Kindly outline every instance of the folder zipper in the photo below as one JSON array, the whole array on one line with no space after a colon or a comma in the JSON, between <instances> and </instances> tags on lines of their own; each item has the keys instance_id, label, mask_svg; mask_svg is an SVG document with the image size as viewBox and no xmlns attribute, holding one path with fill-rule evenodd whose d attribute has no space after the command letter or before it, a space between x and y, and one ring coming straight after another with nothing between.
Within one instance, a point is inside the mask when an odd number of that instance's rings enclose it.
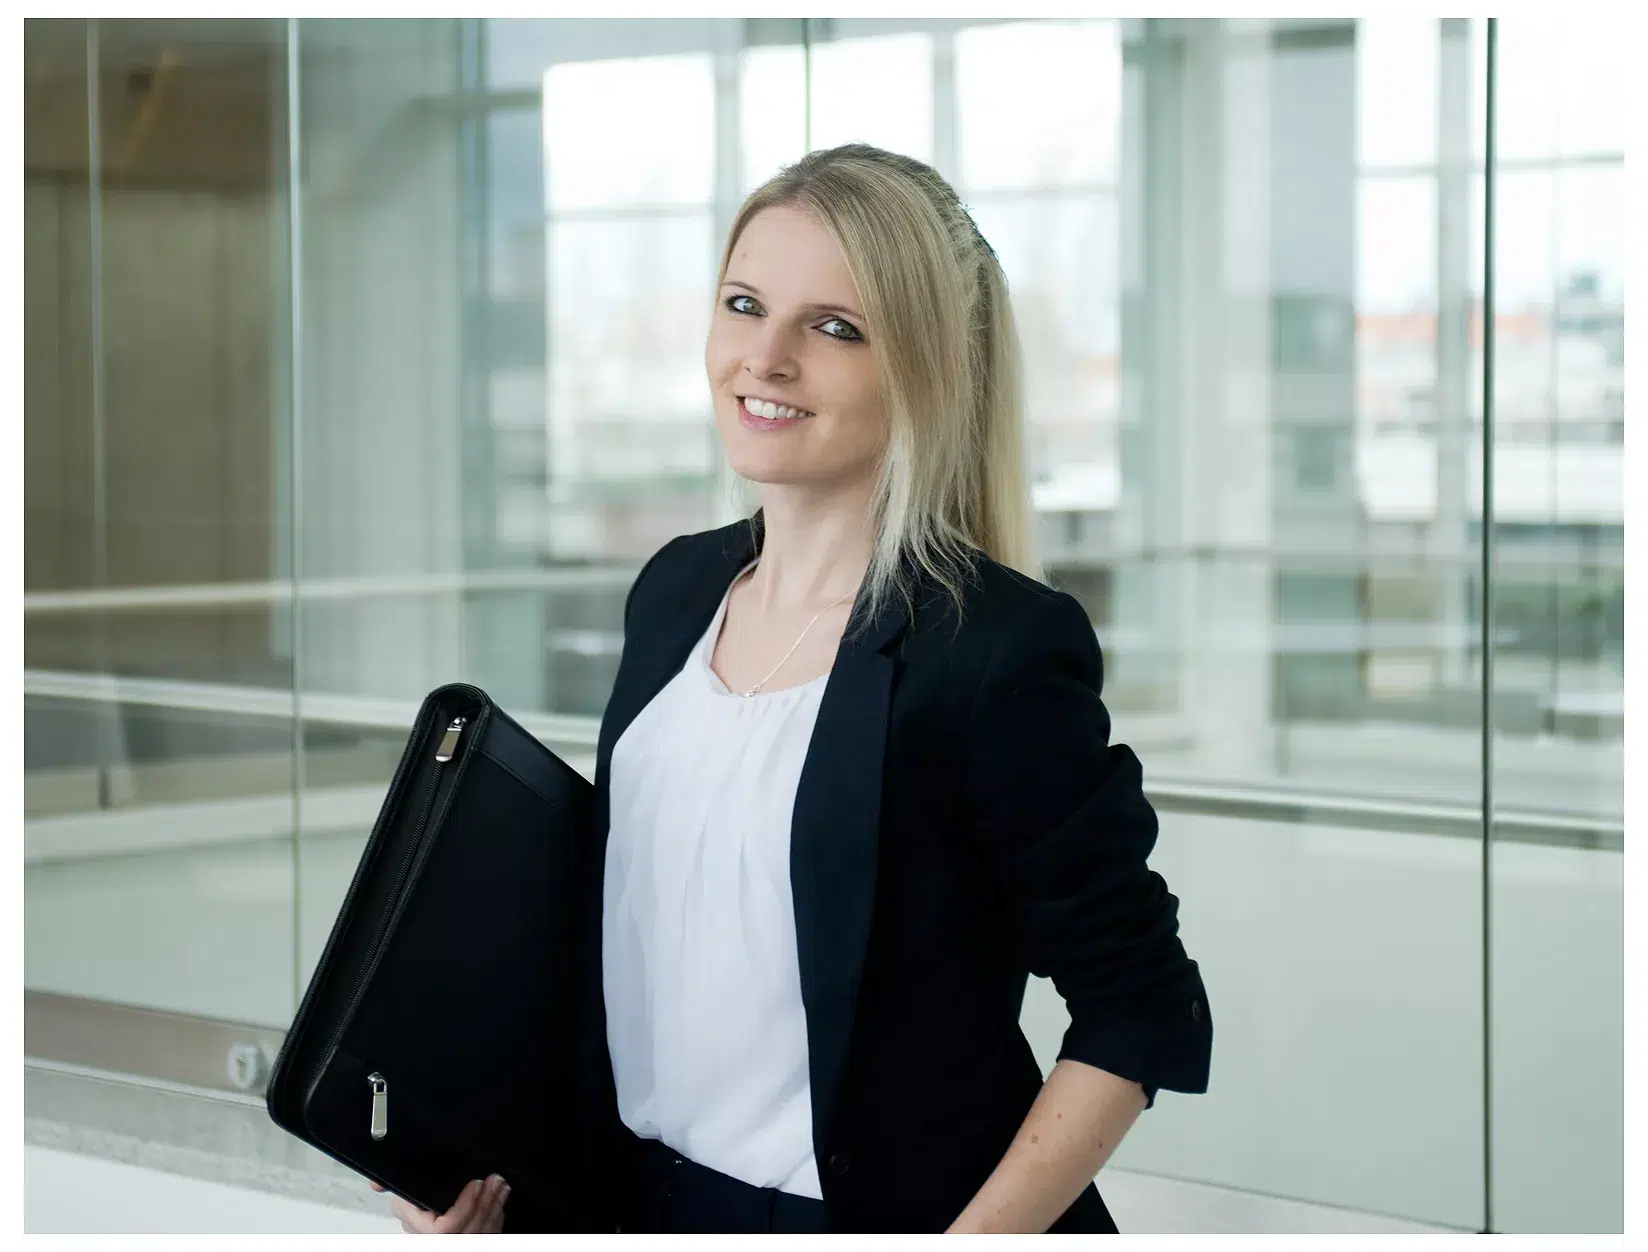
<instances>
[{"instance_id":1,"label":"folder zipper","mask_svg":"<svg viewBox=\"0 0 1648 1252\"><path fill-rule=\"evenodd\" d=\"M455 753L466 719L460 716L453 719L443 735L440 746L434 759L439 763L449 762Z\"/></svg>"},{"instance_id":2,"label":"folder zipper","mask_svg":"<svg viewBox=\"0 0 1648 1252\"><path fill-rule=\"evenodd\" d=\"M373 1140L380 1140L387 1136L387 1114L388 1110L387 1083L381 1073L374 1072L367 1077L372 1089L370 1135Z\"/></svg>"}]
</instances>

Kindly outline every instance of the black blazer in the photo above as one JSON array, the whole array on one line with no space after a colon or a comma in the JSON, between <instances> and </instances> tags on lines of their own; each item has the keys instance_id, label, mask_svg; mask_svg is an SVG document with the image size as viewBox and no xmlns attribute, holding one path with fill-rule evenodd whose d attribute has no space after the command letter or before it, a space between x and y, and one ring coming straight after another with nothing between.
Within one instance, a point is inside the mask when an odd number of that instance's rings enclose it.
<instances>
[{"instance_id":1,"label":"black blazer","mask_svg":"<svg viewBox=\"0 0 1648 1252\"><path fill-rule=\"evenodd\" d=\"M1177 900L1146 863L1158 830L1132 750L1109 742L1109 717L1100 699L1101 655L1080 603L979 554L959 631L952 601L925 580L913 620L900 603L868 623L850 621L823 693L797 791L791 829L791 878L809 1055L814 1148L832 1231L942 1231L957 1217L1005 1154L1044 1080L1018 1022L1028 973L1051 977L1072 1016L1059 1053L1155 1089L1206 1091L1212 1026L1200 973L1177 937ZM672 540L646 563L626 600L623 655L599 735L592 828L582 859L580 1064L590 1145L581 1191L589 1200L587 1228L610 1231L623 1222L623 1191L636 1141L617 1118L598 956L611 752L625 728L685 662L735 575L756 553L763 523L755 520ZM1114 1231L1097 1189L1090 1185L1053 1228L1058 1231Z\"/></svg>"}]
</instances>

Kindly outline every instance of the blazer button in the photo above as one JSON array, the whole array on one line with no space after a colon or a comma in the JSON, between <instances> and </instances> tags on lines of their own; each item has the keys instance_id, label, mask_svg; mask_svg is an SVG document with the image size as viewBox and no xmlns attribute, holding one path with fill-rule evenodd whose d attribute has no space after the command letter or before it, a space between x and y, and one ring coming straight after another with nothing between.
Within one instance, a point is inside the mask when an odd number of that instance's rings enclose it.
<instances>
[{"instance_id":1,"label":"blazer button","mask_svg":"<svg viewBox=\"0 0 1648 1252\"><path fill-rule=\"evenodd\" d=\"M849 1171L851 1163L851 1156L849 1152L842 1150L831 1153L827 1161L827 1168L832 1175L838 1178L843 1176Z\"/></svg>"},{"instance_id":2,"label":"blazer button","mask_svg":"<svg viewBox=\"0 0 1648 1252\"><path fill-rule=\"evenodd\" d=\"M1190 1005L1190 1014L1193 1020L1200 1021L1202 1016L1202 1006L1200 1000L1198 999L1192 1001Z\"/></svg>"}]
</instances>

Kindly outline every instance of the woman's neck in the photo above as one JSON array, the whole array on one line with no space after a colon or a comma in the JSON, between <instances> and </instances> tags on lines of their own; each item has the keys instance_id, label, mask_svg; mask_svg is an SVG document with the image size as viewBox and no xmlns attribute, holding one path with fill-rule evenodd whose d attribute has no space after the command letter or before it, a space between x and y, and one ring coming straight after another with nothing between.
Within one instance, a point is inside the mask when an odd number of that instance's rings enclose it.
<instances>
[{"instance_id":1,"label":"woman's neck","mask_svg":"<svg viewBox=\"0 0 1648 1252\"><path fill-rule=\"evenodd\" d=\"M763 616L784 617L817 612L835 600L856 590L873 554L875 538L866 501L833 501L829 506L805 505L768 491L763 502L763 537L759 563L750 577L749 594L755 608Z\"/></svg>"}]
</instances>

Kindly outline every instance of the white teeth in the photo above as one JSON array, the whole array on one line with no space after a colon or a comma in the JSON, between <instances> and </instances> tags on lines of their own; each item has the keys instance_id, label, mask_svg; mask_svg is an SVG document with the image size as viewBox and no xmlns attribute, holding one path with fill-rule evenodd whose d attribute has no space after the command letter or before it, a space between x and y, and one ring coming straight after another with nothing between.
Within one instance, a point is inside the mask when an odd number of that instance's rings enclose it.
<instances>
[{"instance_id":1,"label":"white teeth","mask_svg":"<svg viewBox=\"0 0 1648 1252\"><path fill-rule=\"evenodd\" d=\"M745 397L744 402L745 406L753 415L770 420L786 420L811 415L808 412L774 404L752 397Z\"/></svg>"}]
</instances>

